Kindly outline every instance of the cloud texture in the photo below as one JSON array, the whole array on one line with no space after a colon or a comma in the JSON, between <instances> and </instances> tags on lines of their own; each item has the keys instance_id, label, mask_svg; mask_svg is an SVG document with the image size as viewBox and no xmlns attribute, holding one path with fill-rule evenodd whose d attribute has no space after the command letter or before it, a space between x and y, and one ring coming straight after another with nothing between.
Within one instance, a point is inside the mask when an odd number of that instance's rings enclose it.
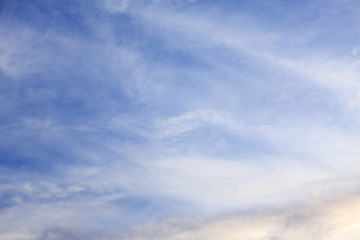
<instances>
[{"instance_id":1,"label":"cloud texture","mask_svg":"<svg viewBox=\"0 0 360 240\"><path fill-rule=\"evenodd\" d=\"M257 240L306 239L323 240L358 239L360 234L359 204L360 146L359 17L360 4L355 1L309 1L293 2L276 0L266 1L197 1L174 0L163 1L93 0L84 2L43 0L25 1L6 1L0 4L0 238L11 240L100 239L108 240L123 239L236 239Z\"/></svg>"}]
</instances>

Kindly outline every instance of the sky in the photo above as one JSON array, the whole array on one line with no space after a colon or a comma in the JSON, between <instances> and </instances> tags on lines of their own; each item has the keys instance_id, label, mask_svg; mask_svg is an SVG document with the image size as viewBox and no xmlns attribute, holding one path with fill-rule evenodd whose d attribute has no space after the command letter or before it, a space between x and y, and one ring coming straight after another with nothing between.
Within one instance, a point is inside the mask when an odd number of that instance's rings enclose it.
<instances>
[{"instance_id":1,"label":"sky","mask_svg":"<svg viewBox=\"0 0 360 240\"><path fill-rule=\"evenodd\" d=\"M358 240L360 236L360 42L360 2L353 0L307 0L297 1L275 0L95 0L83 1L61 0L1 0L0 5L0 239L9 240L204 240Z\"/></svg>"}]
</instances>

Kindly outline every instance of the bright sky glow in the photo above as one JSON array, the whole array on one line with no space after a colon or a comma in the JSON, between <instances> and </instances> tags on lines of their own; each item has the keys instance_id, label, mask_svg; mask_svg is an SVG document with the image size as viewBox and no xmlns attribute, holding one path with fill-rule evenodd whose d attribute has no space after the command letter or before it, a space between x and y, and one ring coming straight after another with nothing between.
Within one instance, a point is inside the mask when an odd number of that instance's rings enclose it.
<instances>
[{"instance_id":1,"label":"bright sky glow","mask_svg":"<svg viewBox=\"0 0 360 240\"><path fill-rule=\"evenodd\" d=\"M84 1L62 0L2 0L0 4L0 239L13 240L220 240L359 240L360 234L360 2L349 0L306 0L298 1L276 0L148 0L94 0Z\"/></svg>"}]
</instances>

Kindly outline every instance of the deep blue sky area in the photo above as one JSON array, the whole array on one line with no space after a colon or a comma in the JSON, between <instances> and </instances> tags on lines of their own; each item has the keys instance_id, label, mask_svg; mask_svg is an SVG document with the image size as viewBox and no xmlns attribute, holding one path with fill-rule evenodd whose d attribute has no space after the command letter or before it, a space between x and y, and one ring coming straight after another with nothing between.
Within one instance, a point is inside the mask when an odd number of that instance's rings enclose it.
<instances>
[{"instance_id":1,"label":"deep blue sky area","mask_svg":"<svg viewBox=\"0 0 360 240\"><path fill-rule=\"evenodd\" d=\"M47 0L0 0L0 239L15 240L58 240L62 239L151 240L223 240L240 239L265 240L275 239L356 240L360 237L359 201L360 87L360 3L352 0L311 1L159 0L146 1L116 0L63 1Z\"/></svg>"}]
</instances>

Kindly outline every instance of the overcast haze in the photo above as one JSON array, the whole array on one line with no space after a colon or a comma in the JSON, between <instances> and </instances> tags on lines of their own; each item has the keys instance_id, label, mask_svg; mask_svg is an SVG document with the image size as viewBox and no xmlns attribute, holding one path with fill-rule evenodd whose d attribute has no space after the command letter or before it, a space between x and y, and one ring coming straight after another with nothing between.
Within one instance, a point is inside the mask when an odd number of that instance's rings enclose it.
<instances>
[{"instance_id":1,"label":"overcast haze","mask_svg":"<svg viewBox=\"0 0 360 240\"><path fill-rule=\"evenodd\" d=\"M95 0L83 1L61 0L2 0L0 4L0 239L9 240L204 240L360 240L360 2L348 0L303 0L299 1L273 0L208 0Z\"/></svg>"}]
</instances>

